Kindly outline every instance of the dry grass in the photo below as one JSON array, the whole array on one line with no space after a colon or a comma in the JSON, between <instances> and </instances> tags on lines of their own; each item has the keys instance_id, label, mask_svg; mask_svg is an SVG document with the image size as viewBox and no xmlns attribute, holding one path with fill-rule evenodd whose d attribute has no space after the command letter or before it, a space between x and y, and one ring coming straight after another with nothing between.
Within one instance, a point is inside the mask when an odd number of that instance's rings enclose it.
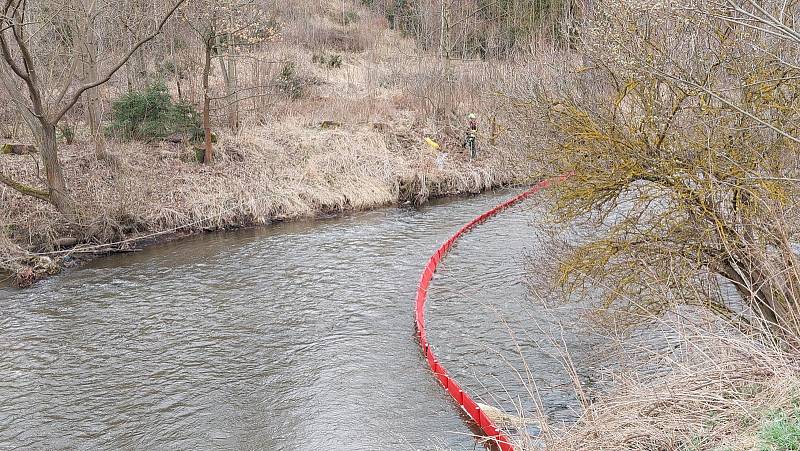
<instances>
[{"instance_id":1,"label":"dry grass","mask_svg":"<svg viewBox=\"0 0 800 451\"><path fill-rule=\"evenodd\" d=\"M530 295L540 300L536 315L558 325L544 331L557 350L566 374L572 382L578 420L571 424L554 424L539 412L522 412L544 423L540 436L519 436L520 449L587 450L707 450L726 451L795 449L778 447L763 437L771 418L779 414L797 415L800 398L800 356L796 339L777 342L769 330L754 318L749 327L723 319L704 307L679 305L672 287L665 285L656 290L667 311L659 316L640 309L635 312L606 305L597 294L603 280L595 280L581 293L566 293L558 282L559 268L575 244L587 235L602 233L597 229L583 228L581 223L571 228L547 227L548 219L544 216L538 221L544 232L535 243L536 254L528 263ZM584 351L588 343L592 351L590 356L575 360L560 337L567 336L583 337L574 344ZM735 290L721 292L733 304L738 303ZM564 312L580 311L578 320ZM648 298L629 302L636 304L654 301ZM591 373L591 381L577 375ZM534 396L535 405L540 406L542 401ZM643 264L641 273L652 270Z\"/></svg>"},{"instance_id":2,"label":"dry grass","mask_svg":"<svg viewBox=\"0 0 800 451\"><path fill-rule=\"evenodd\" d=\"M540 436L519 436L520 449L587 450L702 450L731 451L785 449L765 443L762 432L771 417L780 412L791 414L800 403L800 355L794 341L776 343L765 326L741 330L741 323L733 324L702 307L671 304L666 314L656 316L651 313L634 314L626 310L614 310L590 296L596 289L587 290L588 297L564 295L554 276L566 253L564 240L577 240L576 229L560 235L542 236L537 244L537 260L531 261L529 281L531 293L542 301L537 317L548 317L557 326L551 340L558 349L566 373L572 381L579 419L573 424L555 424L539 413L523 412L544 423ZM591 358L574 360L567 346L559 338L559 331L584 338L592 347ZM566 303L573 304L566 309L580 311L580 320L564 319L560 308ZM591 369L591 382L578 376Z\"/></svg>"},{"instance_id":3,"label":"dry grass","mask_svg":"<svg viewBox=\"0 0 800 451\"><path fill-rule=\"evenodd\" d=\"M765 449L758 436L766 418L778 411L791 411L800 401L800 365L795 354L763 344L749 337L718 331L692 329L682 331L677 341L680 351L678 356L668 355L663 351L657 356L666 372L660 375L628 373L616 373L612 391L601 395L588 406L577 424L567 428L553 428L543 441L549 449L568 450L600 449L605 450L740 450ZM535 449L541 444L528 439L528 448Z\"/></svg>"},{"instance_id":4,"label":"dry grass","mask_svg":"<svg viewBox=\"0 0 800 451\"><path fill-rule=\"evenodd\" d=\"M408 200L423 202L429 197L464 192L477 192L497 186L523 182L534 173L534 169L507 150L495 149L493 154L473 162L456 153L447 156L426 146L419 132L401 125L390 125L388 130L377 131L369 125L346 125L333 129L322 129L316 123L289 120L269 126L249 127L236 136L222 136L217 148L221 159L210 168L190 161L191 149L164 145L152 147L141 144L117 144L113 146L121 163L117 168L96 161L88 144L62 147L67 180L71 181L72 194L80 203L81 222L79 242L100 244L179 228L190 231L267 223L272 220L311 216L319 213L369 209ZM0 211L1 236L17 246L3 246L0 267L18 273L24 268L20 261L26 251L47 252L55 250L57 240L75 233L49 205L20 196L3 186L0 190L0 202L9 207ZM28 183L37 184L36 167L29 156L5 156L0 159L0 169Z\"/></svg>"},{"instance_id":5,"label":"dry grass","mask_svg":"<svg viewBox=\"0 0 800 451\"><path fill-rule=\"evenodd\" d=\"M60 146L67 181L80 209L80 226L72 229L48 204L24 198L0 185L0 249L0 269L21 275L20 283L30 282L28 267L51 267L53 262L35 255L57 251L64 236L78 238L77 249L125 240L122 244L99 248L103 251L130 246L129 239L180 230L189 232L255 224L331 212L366 209L407 201L422 203L432 196L481 191L503 185L524 183L536 177L537 167L512 140L480 141L480 158L468 162L461 146L466 112L481 111L481 101L476 95L447 97L449 115L433 114L442 110L442 71L435 59L418 50L413 42L386 28L386 22L356 2L277 3L275 13L281 24L280 39L254 50L239 62L237 69L246 99L240 103L242 126L236 134L219 127L218 160L210 168L191 161L194 152L190 147L113 142L108 145L120 164L112 165L94 160L87 134L78 117L69 120L79 125L77 144ZM21 181L43 187L34 157L0 156L0 170ZM273 83L287 63L292 63L299 78L309 82L301 99L291 99ZM465 74L477 68L467 63L453 65L450 92L476 93L481 87L467 83ZM311 61L314 53L341 54L342 68L331 68ZM197 74L182 82L184 99L200 101ZM215 63L212 74L212 96L224 97L224 83ZM224 99L214 103L213 118L220 124L225 123ZM115 82L105 87L106 111L109 101L125 86ZM424 143L429 135L443 146L436 151ZM488 128L488 114L481 117L483 131ZM177 96L175 83L167 84ZM323 122L332 122L332 127L320 127Z\"/></svg>"}]
</instances>

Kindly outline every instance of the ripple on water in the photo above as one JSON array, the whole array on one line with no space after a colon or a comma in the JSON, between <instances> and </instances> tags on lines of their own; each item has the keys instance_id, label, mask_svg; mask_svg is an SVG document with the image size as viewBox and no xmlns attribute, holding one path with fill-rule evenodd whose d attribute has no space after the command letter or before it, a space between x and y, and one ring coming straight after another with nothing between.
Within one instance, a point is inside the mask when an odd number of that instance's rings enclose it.
<instances>
[{"instance_id":1,"label":"ripple on water","mask_svg":"<svg viewBox=\"0 0 800 451\"><path fill-rule=\"evenodd\" d=\"M413 301L419 273L431 251L462 224L509 195L497 194L437 203L420 209L389 209L323 221L286 223L264 228L191 238L130 254L104 258L23 291L0 288L0 448L53 449L268 449L275 450L472 448L475 443L455 408L429 374L413 334ZM497 380L512 394L518 393L490 348L504 345L508 336L484 323L495 308L515 315L523 310L524 291L519 279L522 266L513 262L532 228L512 213L479 228L458 245L434 283L436 295L431 298L431 331L452 371L462 376L491 375L484 393L497 392ZM552 360L542 359L535 368L545 376L557 372Z\"/></svg>"}]
</instances>

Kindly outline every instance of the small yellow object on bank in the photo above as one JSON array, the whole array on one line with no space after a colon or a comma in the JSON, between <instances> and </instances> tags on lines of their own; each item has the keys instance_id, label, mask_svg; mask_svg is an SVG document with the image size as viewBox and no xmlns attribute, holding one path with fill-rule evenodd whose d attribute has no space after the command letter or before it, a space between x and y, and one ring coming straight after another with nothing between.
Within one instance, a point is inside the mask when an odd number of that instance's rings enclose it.
<instances>
[{"instance_id":1,"label":"small yellow object on bank","mask_svg":"<svg viewBox=\"0 0 800 451\"><path fill-rule=\"evenodd\" d=\"M435 149L439 149L440 147L440 145L438 143L427 137L426 136L425 141L431 148Z\"/></svg>"}]
</instances>

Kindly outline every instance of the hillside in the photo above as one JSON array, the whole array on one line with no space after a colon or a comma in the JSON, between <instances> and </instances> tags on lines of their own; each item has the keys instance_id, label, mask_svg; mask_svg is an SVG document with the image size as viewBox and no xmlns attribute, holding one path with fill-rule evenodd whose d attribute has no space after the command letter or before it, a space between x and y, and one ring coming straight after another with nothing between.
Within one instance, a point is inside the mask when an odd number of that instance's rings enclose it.
<instances>
[{"instance_id":1,"label":"hillside","mask_svg":"<svg viewBox=\"0 0 800 451\"><path fill-rule=\"evenodd\" d=\"M348 210L360 210L409 201L419 204L432 196L481 191L498 186L524 183L536 176L531 160L521 157L508 133L483 134L478 159L470 161L461 147L467 112L478 111L482 131L499 122L496 113L486 109L491 92L484 91L481 62L455 62L445 70L434 57L417 48L415 42L388 28L386 19L359 5L352 5L347 26L337 18L339 4L309 8L282 6L273 11L278 31L269 41L249 50L237 67L239 80L268 80L243 89L239 127L236 131L224 126L225 82L216 63L212 66L211 89L221 100L215 102L216 161L210 166L196 162L196 143L123 141L110 136L107 146L113 160L97 160L87 125L80 113L68 120L77 126L74 144L61 143L59 151L71 192L79 206L78 228L68 222L49 204L20 195L5 185L0 188L0 202L7 207L0 212L0 268L11 273L18 284L25 285L44 274L58 270L64 259L133 248L138 238L260 224L287 219ZM27 185L43 186L37 175L40 169L32 155L0 155L0 171ZM195 105L203 103L195 75L178 75L174 80L161 76L175 99L182 83L182 96ZM125 93L127 80L120 77L102 90L103 110L111 112L111 102ZM31 142L23 127L16 127L17 136L9 135L9 142ZM157 65L151 62L145 84L158 81ZM426 143L426 136L442 145L437 150ZM446 87L443 78L457 78Z\"/></svg>"}]
</instances>

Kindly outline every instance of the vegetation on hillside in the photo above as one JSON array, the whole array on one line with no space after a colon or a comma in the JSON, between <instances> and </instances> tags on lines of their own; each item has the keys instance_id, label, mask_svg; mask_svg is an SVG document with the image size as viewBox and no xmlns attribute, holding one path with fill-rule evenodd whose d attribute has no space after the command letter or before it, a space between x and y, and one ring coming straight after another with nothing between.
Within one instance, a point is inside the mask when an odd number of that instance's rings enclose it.
<instances>
[{"instance_id":1,"label":"vegetation on hillside","mask_svg":"<svg viewBox=\"0 0 800 451\"><path fill-rule=\"evenodd\" d=\"M199 114L193 106L184 101L175 103L171 98L163 82L157 82L140 91L131 91L111 103L112 120L107 129L107 133L121 139L147 141L162 139L174 134L185 135L189 139L197 139L202 133L200 126Z\"/></svg>"},{"instance_id":2,"label":"vegetation on hillside","mask_svg":"<svg viewBox=\"0 0 800 451\"><path fill-rule=\"evenodd\" d=\"M481 111L484 124L505 122L491 106L491 93L478 89L488 81L501 84L504 76L486 76L486 64L465 62L442 73L439 59L390 29L383 15L357 1L269 3L250 1L235 5L220 1L165 2L157 17L136 2L126 2L116 11L75 1L64 6L62 15L49 15L43 3L10 2L4 21L5 56L0 65L4 102L0 103L5 137L9 142L42 145L42 127L48 131L47 152L0 156L0 186L2 250L0 266L23 285L58 269L66 258L123 249L139 238L178 231L188 232L352 208L367 208L405 200L422 202L432 195L481 190L500 185L527 181L535 175L531 160L524 158L509 134L496 127L479 160L468 162L461 148L464 119L469 111ZM41 96L44 114L38 116L32 102ZM427 146L426 136L442 144L438 150ZM408 56L415 55L418 65L407 65ZM228 181L213 189L217 177ZM68 70L55 70L66 62Z\"/></svg>"}]
</instances>

